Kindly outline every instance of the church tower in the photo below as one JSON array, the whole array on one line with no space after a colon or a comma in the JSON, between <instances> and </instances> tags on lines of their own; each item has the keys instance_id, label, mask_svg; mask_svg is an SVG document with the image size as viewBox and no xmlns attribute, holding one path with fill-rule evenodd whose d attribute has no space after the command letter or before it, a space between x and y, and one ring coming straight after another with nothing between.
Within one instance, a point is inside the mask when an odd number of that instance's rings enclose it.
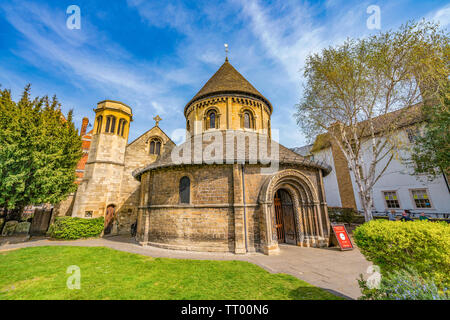
<instances>
[{"instance_id":1,"label":"church tower","mask_svg":"<svg viewBox=\"0 0 450 320\"><path fill-rule=\"evenodd\" d=\"M222 130L236 130L251 131L271 135L270 118L273 110L270 102L231 65L227 57L225 62L192 99L187 104L184 109L184 114L186 118L186 129L191 136L213 129Z\"/></svg>"},{"instance_id":2,"label":"church tower","mask_svg":"<svg viewBox=\"0 0 450 320\"><path fill-rule=\"evenodd\" d=\"M86 164L84 177L78 188L72 213L73 217L85 217L87 218L104 216L108 212L113 214L117 208L120 195L121 184L125 163L125 155L128 139L130 123L132 120L132 109L124 103L110 100L105 100L98 103L95 112L95 121L92 140L89 155Z\"/></svg>"}]
</instances>

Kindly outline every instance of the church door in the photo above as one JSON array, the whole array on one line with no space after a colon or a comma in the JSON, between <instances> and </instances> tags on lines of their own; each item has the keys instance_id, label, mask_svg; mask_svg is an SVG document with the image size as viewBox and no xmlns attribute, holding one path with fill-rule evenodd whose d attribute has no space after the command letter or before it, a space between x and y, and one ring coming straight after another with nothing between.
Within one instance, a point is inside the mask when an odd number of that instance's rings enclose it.
<instances>
[{"instance_id":1,"label":"church door","mask_svg":"<svg viewBox=\"0 0 450 320\"><path fill-rule=\"evenodd\" d=\"M274 199L276 227L278 240L279 243L283 243L296 244L296 237L295 226L294 211L292 201L290 196L285 190L281 189L275 193Z\"/></svg>"},{"instance_id":2,"label":"church door","mask_svg":"<svg viewBox=\"0 0 450 320\"><path fill-rule=\"evenodd\" d=\"M105 216L105 224L104 235L106 235L110 234L112 229L114 220L115 206L113 205L109 205L107 208Z\"/></svg>"}]
</instances>

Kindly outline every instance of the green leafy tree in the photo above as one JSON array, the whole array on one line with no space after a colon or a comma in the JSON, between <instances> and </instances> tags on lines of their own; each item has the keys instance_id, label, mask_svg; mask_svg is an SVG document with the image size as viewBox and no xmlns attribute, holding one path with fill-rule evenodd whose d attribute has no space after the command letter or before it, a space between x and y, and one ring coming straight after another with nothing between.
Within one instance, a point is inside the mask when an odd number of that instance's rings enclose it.
<instances>
[{"instance_id":1,"label":"green leafy tree","mask_svg":"<svg viewBox=\"0 0 450 320\"><path fill-rule=\"evenodd\" d=\"M408 22L397 30L380 33L364 39L348 40L342 45L323 49L321 53L312 54L307 58L304 74L306 80L302 99L297 107L297 122L307 136L312 139L318 134L324 134L342 153L353 175L363 209L366 221L372 220L373 186L386 171L392 160L399 157L399 152L404 143L398 133L398 129L413 119L421 117L419 105L439 93L450 73L448 64L449 38L448 34L433 23L423 22Z\"/></svg>"},{"instance_id":2,"label":"green leafy tree","mask_svg":"<svg viewBox=\"0 0 450 320\"><path fill-rule=\"evenodd\" d=\"M450 84L448 84L440 95L440 99L435 103L431 103L423 105L423 112L426 118L423 134L418 136L412 149L412 160L414 164L414 169L416 174L427 174L431 180L442 173L449 177L450 171Z\"/></svg>"},{"instance_id":3,"label":"green leafy tree","mask_svg":"<svg viewBox=\"0 0 450 320\"><path fill-rule=\"evenodd\" d=\"M76 166L82 155L81 140L72 120L72 110L64 117L61 111L61 106L56 97L50 99L46 96L41 98L37 97L31 100L30 95L30 86L28 85L17 103L13 101L10 90L5 89L0 91L0 206L11 211L20 211L25 205L48 203L56 203L66 198L68 194L76 190L75 177Z\"/></svg>"}]
</instances>

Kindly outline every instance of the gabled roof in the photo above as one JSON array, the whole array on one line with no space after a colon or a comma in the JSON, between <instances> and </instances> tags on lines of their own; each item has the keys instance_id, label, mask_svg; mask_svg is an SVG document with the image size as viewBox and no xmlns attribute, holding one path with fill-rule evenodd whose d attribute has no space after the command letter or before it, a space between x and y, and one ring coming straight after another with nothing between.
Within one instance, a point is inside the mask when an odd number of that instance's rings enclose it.
<instances>
[{"instance_id":1,"label":"gabled roof","mask_svg":"<svg viewBox=\"0 0 450 320\"><path fill-rule=\"evenodd\" d=\"M175 144L172 140L160 127L155 125L150 129L145 132L131 142L127 144L127 147L139 140L139 139L145 135L149 132L155 129L155 128L159 130L166 138L167 136L168 141L172 142L175 146Z\"/></svg>"},{"instance_id":2,"label":"gabled roof","mask_svg":"<svg viewBox=\"0 0 450 320\"><path fill-rule=\"evenodd\" d=\"M228 94L242 94L247 95L261 99L268 105L272 112L272 106L268 99L267 99L251 84L229 63L227 58L224 63L210 79L206 83L200 90L186 105L185 110L194 102L207 97L223 93Z\"/></svg>"},{"instance_id":3,"label":"gabled roof","mask_svg":"<svg viewBox=\"0 0 450 320\"><path fill-rule=\"evenodd\" d=\"M374 127L374 133L377 134L381 133L386 128L390 126L396 129L400 129L424 121L424 115L422 111L422 102L414 105L402 108L396 110L373 118L372 120ZM318 135L315 140L311 149L310 152L314 153L331 146L331 135L327 132ZM370 135L370 131L363 129L367 126L368 120L365 120L358 123L358 135L362 138L368 137Z\"/></svg>"}]
</instances>

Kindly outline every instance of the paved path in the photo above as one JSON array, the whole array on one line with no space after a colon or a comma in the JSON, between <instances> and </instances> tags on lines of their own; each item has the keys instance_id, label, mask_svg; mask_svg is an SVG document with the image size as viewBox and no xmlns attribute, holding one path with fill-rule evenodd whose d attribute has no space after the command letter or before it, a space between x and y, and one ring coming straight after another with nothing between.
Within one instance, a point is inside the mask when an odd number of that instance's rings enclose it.
<instances>
[{"instance_id":1,"label":"paved path","mask_svg":"<svg viewBox=\"0 0 450 320\"><path fill-rule=\"evenodd\" d=\"M0 251L27 247L57 245L82 246L90 247L101 246L123 251L154 257L207 260L239 260L254 263L273 273L287 273L318 287L347 298L355 299L361 294L356 280L361 273L365 274L367 267L372 264L367 262L357 248L351 251L341 251L336 248L305 248L288 245L280 245L280 255L268 256L258 253L253 253L245 255L236 255L232 253L207 253L187 251L170 250L148 246L144 247L137 245L133 238L117 236L107 238L67 241L58 241L41 238L32 238L26 242L16 243L9 243L3 240L0 246Z\"/></svg>"}]
</instances>

